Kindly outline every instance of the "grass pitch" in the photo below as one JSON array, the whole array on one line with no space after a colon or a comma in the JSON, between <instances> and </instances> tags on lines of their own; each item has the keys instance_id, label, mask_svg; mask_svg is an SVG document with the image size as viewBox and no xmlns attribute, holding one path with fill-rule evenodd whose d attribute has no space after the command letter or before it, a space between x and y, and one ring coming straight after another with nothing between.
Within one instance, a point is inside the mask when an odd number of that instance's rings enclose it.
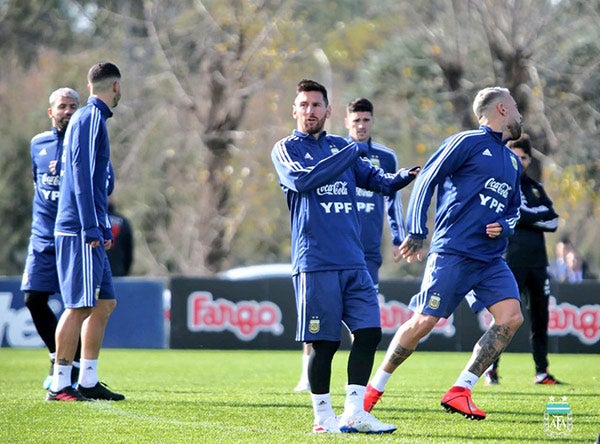
<instances>
[{"instance_id":1,"label":"grass pitch","mask_svg":"<svg viewBox=\"0 0 600 444\"><path fill-rule=\"evenodd\" d=\"M17 349L1 348L0 353L0 443L53 443L58 442L114 444L121 443L289 443L334 442L444 443L593 443L600 432L600 355L550 355L552 373L569 385L541 386L532 384L533 363L530 354L503 354L500 367L500 385L486 388L480 380L474 391L474 402L489 415L484 421L470 421L457 414L447 414L439 405L440 398L452 384L469 357L467 353L445 352L416 352L392 377L382 401L372 412L381 420L399 426L395 433L387 435L312 435L311 428L313 417L309 394L292 392L299 376L301 361L301 351L265 351L134 350L106 349L102 351L99 370L102 380L128 398L122 402L60 403L44 401L45 391L40 387L48 367L47 355L43 349ZM571 432L565 437L552 435L544 429L546 405L551 398L570 405L572 416ZM337 415L342 412L347 351L339 351L335 358L332 380L332 398ZM384 353L378 352L376 366L381 362Z\"/></svg>"}]
</instances>

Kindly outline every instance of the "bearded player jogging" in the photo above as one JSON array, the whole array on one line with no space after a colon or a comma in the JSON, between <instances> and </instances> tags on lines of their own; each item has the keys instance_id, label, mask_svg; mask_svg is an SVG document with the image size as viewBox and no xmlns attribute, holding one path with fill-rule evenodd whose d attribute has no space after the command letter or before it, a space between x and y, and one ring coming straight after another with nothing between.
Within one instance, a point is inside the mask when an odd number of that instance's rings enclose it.
<instances>
[{"instance_id":1,"label":"bearded player jogging","mask_svg":"<svg viewBox=\"0 0 600 444\"><path fill-rule=\"evenodd\" d=\"M475 345L471 358L453 386L442 398L441 404L447 411L458 412L471 419L485 419L485 412L476 407L471 399L471 391L478 379L508 344L522 322L519 293L515 280L503 257L507 244L507 238L512 235L519 217L521 164L515 154L505 146L505 141L518 138L521 133L521 117L514 100L506 88L492 87L479 91L473 103L473 110L481 126L476 130L461 132L447 139L427 162L417 179L407 209L407 236L400 248L401 255L409 262L415 259L421 260L423 243L428 233L426 215L433 193L437 188L437 201L434 231L420 292L410 302L415 314L398 329L389 347L385 358L368 386L365 397L365 410L370 411L379 400L391 375L415 350L420 340L431 331L439 319L449 317L467 293L473 290L478 301L490 311L495 321Z\"/></svg>"}]
</instances>

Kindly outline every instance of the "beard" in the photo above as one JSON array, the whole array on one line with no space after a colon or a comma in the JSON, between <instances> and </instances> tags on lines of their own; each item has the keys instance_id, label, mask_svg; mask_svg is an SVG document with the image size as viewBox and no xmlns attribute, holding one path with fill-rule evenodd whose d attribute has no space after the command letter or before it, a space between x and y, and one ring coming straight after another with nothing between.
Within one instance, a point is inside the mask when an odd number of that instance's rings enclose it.
<instances>
[{"instance_id":1,"label":"beard","mask_svg":"<svg viewBox=\"0 0 600 444\"><path fill-rule=\"evenodd\" d=\"M300 122L301 132L314 135L319 134L322 132L325 125L326 117L324 117L315 121L310 121L305 120Z\"/></svg>"},{"instance_id":2,"label":"beard","mask_svg":"<svg viewBox=\"0 0 600 444\"><path fill-rule=\"evenodd\" d=\"M67 127L70 120L70 118L68 119L64 119L56 120L55 122L56 128L60 131L64 131Z\"/></svg>"},{"instance_id":3,"label":"beard","mask_svg":"<svg viewBox=\"0 0 600 444\"><path fill-rule=\"evenodd\" d=\"M514 122L508 125L507 128L510 134L509 140L518 140L522 133L522 127L520 123L516 121L514 121Z\"/></svg>"}]
</instances>

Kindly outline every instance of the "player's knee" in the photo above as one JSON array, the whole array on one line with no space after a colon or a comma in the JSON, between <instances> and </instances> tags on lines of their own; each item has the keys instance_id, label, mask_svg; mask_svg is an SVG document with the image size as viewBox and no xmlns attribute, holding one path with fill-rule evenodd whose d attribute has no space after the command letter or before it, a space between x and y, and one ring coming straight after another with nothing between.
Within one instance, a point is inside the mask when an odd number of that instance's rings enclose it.
<instances>
[{"instance_id":1,"label":"player's knee","mask_svg":"<svg viewBox=\"0 0 600 444\"><path fill-rule=\"evenodd\" d=\"M353 333L354 338L353 343L353 348L375 349L381 340L382 336L381 328L367 328L363 329L355 330Z\"/></svg>"},{"instance_id":2,"label":"player's knee","mask_svg":"<svg viewBox=\"0 0 600 444\"><path fill-rule=\"evenodd\" d=\"M313 350L314 356L315 354L315 359L323 359L327 360L332 359L339 347L340 343L339 341L333 342L335 341L316 341L312 343Z\"/></svg>"},{"instance_id":3,"label":"player's knee","mask_svg":"<svg viewBox=\"0 0 600 444\"><path fill-rule=\"evenodd\" d=\"M415 313L405 324L407 332L414 338L421 339L431 332L439 320L439 318L429 315L419 313Z\"/></svg>"},{"instance_id":4,"label":"player's knee","mask_svg":"<svg viewBox=\"0 0 600 444\"><path fill-rule=\"evenodd\" d=\"M494 319L495 324L500 325L504 325L508 327L514 333L522 324L524 320L522 313L518 306L509 310L505 310L501 313L497 313Z\"/></svg>"},{"instance_id":5,"label":"player's knee","mask_svg":"<svg viewBox=\"0 0 600 444\"><path fill-rule=\"evenodd\" d=\"M509 327L515 331L523 324L524 319L521 311L519 310L509 316L510 317L508 323Z\"/></svg>"},{"instance_id":6,"label":"player's knee","mask_svg":"<svg viewBox=\"0 0 600 444\"><path fill-rule=\"evenodd\" d=\"M109 317L116 307L116 299L99 299L95 308L94 307L94 311L96 315L103 316L107 318Z\"/></svg>"},{"instance_id":7,"label":"player's knee","mask_svg":"<svg viewBox=\"0 0 600 444\"><path fill-rule=\"evenodd\" d=\"M30 310L35 309L42 306L47 305L50 294L49 293L32 291L24 292L24 300L25 304Z\"/></svg>"}]
</instances>

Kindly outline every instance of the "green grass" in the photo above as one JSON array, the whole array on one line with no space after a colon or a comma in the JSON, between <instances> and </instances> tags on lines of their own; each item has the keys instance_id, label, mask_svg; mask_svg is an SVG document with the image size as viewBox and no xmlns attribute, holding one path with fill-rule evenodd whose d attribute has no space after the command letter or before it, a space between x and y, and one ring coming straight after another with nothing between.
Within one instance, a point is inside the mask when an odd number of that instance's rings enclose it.
<instances>
[{"instance_id":1,"label":"green grass","mask_svg":"<svg viewBox=\"0 0 600 444\"><path fill-rule=\"evenodd\" d=\"M313 417L309 394L291 392L300 373L301 351L228 351L103 349L99 370L102 380L128 397L122 402L64 403L44 401L45 393L40 386L47 369L47 354L41 349L4 349L0 351L0 443L214 443L303 443L320 442L453 443L593 443L600 430L600 355L551 355L552 373L570 383L562 386L537 386L532 383L532 360L529 354L503 354L500 367L501 385L486 388L481 381L474 390L474 401L489 415L485 421L470 421L456 414L447 414L440 407L439 400L458 374L469 357L466 353L416 352L393 376L382 401L373 411L382 421L397 424L399 429L391 435L312 435L311 426ZM551 395L558 401L565 395L573 413L573 431L565 439L549 436L543 429L545 406ZM341 350L335 357L332 381L332 398L336 413L342 412L347 352ZM376 366L384 355L377 353Z\"/></svg>"}]
</instances>

